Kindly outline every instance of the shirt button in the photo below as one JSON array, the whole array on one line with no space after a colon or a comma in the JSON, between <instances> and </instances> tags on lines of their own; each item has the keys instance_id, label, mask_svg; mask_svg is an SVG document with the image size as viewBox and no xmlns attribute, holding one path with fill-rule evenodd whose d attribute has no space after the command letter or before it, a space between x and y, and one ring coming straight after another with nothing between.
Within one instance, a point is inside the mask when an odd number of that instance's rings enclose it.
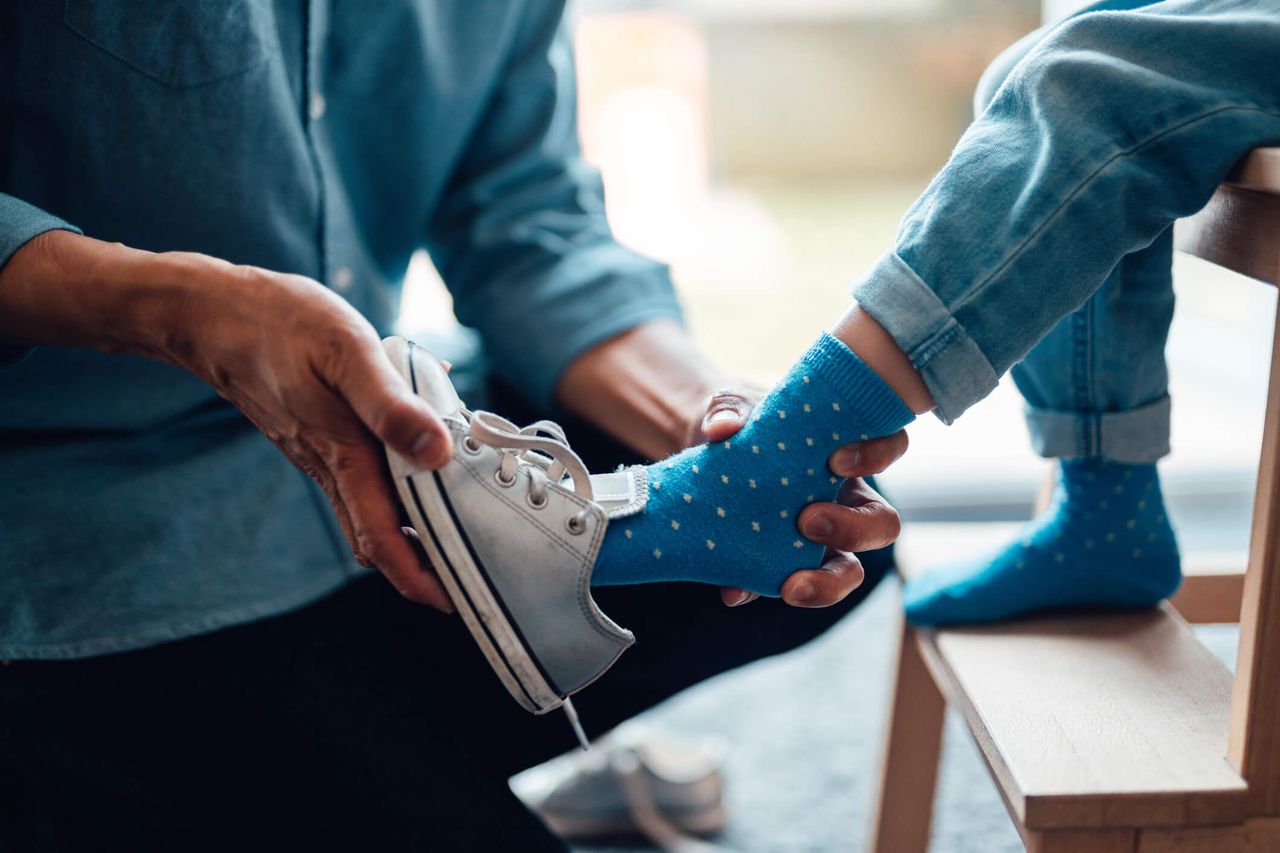
<instances>
[{"instance_id":1,"label":"shirt button","mask_svg":"<svg viewBox=\"0 0 1280 853\"><path fill-rule=\"evenodd\" d=\"M311 119L317 121L323 117L326 111L327 105L326 101L323 95L318 92L312 94L310 99L309 112Z\"/></svg>"},{"instance_id":2,"label":"shirt button","mask_svg":"<svg viewBox=\"0 0 1280 853\"><path fill-rule=\"evenodd\" d=\"M340 266L335 269L332 276L332 285L335 291L342 293L346 293L351 290L354 282L354 275L352 269L346 266Z\"/></svg>"}]
</instances>

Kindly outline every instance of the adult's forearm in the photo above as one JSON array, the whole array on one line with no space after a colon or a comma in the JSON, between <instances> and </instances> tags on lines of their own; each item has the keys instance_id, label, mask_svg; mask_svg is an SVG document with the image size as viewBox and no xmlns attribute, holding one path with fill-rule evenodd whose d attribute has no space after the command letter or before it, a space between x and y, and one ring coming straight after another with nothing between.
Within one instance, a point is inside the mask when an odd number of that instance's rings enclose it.
<instances>
[{"instance_id":1,"label":"adult's forearm","mask_svg":"<svg viewBox=\"0 0 1280 853\"><path fill-rule=\"evenodd\" d=\"M452 442L446 428L427 403L412 392L386 356L373 327L344 300L313 280L188 253L152 254L55 230L26 242L0 270L0 346L83 346L152 356L184 368L206 382L239 410L325 491L358 562L381 569L405 597L449 610L448 596L401 532L396 500L386 474L385 446L425 467L439 467L452 456Z\"/></svg>"},{"instance_id":2,"label":"adult's forearm","mask_svg":"<svg viewBox=\"0 0 1280 853\"><path fill-rule=\"evenodd\" d=\"M157 268L167 263L161 256L55 229L37 236L18 249L0 270L0 346L58 345L91 347L104 350L156 354L170 319L183 299L181 276L159 275Z\"/></svg>"},{"instance_id":3,"label":"adult's forearm","mask_svg":"<svg viewBox=\"0 0 1280 853\"><path fill-rule=\"evenodd\" d=\"M586 351L566 369L556 385L556 398L566 408L583 417L649 458L661 458L686 447L692 432L703 416L708 396L727 384L724 377L701 353L683 327L672 321L660 320L639 325Z\"/></svg>"}]
</instances>

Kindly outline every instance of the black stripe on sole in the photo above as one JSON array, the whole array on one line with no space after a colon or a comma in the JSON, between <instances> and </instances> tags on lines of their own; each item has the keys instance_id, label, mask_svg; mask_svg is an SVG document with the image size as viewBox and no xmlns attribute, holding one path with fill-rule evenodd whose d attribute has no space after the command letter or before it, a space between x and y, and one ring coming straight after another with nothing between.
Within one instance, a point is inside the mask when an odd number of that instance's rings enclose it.
<instances>
[{"instance_id":1,"label":"black stripe on sole","mask_svg":"<svg viewBox=\"0 0 1280 853\"><path fill-rule=\"evenodd\" d=\"M416 486L408 476L405 480L411 492L418 512L423 521L441 559L458 589L462 592L468 607L475 616L475 620L480 624L492 647L513 681L517 684L531 705L539 709L541 704L532 697L503 651L486 622L481 616L471 596L451 562L426 513ZM523 645L522 636L520 640Z\"/></svg>"},{"instance_id":2,"label":"black stripe on sole","mask_svg":"<svg viewBox=\"0 0 1280 853\"><path fill-rule=\"evenodd\" d=\"M563 697L564 693L550 676L535 655L490 579L455 511L438 472L432 471L437 489L453 522L456 531L466 547L474 565L492 597L498 605L526 655L546 682L557 695ZM493 635L487 623L480 616L468 591L450 561L425 511L416 487L411 478L405 477L419 513L446 567L484 630L498 656L507 670L531 704L537 709L541 704L534 700ZM408 371L412 389L417 396L418 390L413 360L414 350L418 348L414 341L408 340Z\"/></svg>"},{"instance_id":3,"label":"black stripe on sole","mask_svg":"<svg viewBox=\"0 0 1280 853\"><path fill-rule=\"evenodd\" d=\"M551 677L533 652L515 620L497 591L488 575L455 511L443 486L442 480L438 472L432 471L438 491L453 522L455 528L467 549L477 572L486 585L491 596L495 600L525 653L545 681L558 696L562 697L566 694Z\"/></svg>"}]
</instances>

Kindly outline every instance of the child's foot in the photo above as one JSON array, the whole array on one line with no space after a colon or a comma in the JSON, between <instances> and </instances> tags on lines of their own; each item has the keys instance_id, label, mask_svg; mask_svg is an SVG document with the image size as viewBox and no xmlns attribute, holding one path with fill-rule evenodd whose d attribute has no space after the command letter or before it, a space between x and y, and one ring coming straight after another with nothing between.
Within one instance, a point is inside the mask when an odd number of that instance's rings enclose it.
<instances>
[{"instance_id":1,"label":"child's foot","mask_svg":"<svg viewBox=\"0 0 1280 853\"><path fill-rule=\"evenodd\" d=\"M825 334L756 410L750 423L729 440L693 448L647 468L649 496L645 513L610 523L592 578L593 586L688 580L741 588L776 597L783 581L796 570L818 567L824 548L805 539L794 525L798 512L810 502L831 500L840 482L828 468L828 455L845 443L894 433L914 419L912 413L884 382L839 340Z\"/></svg>"},{"instance_id":2,"label":"child's foot","mask_svg":"<svg viewBox=\"0 0 1280 853\"><path fill-rule=\"evenodd\" d=\"M934 569L906 584L903 597L908 621L920 625L995 621L1038 609L1069 606L1151 606L1173 593L1181 579L1177 544L1164 507L1155 464L1133 465L1097 460L1063 460L1052 504L1027 527L1017 539L993 556Z\"/></svg>"}]
</instances>

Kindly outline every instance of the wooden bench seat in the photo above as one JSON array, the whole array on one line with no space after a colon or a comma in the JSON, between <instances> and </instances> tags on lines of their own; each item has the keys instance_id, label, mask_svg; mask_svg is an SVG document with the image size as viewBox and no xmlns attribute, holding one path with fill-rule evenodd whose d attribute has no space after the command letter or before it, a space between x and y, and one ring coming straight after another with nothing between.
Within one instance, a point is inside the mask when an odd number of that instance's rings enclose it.
<instances>
[{"instance_id":1,"label":"wooden bench seat","mask_svg":"<svg viewBox=\"0 0 1280 853\"><path fill-rule=\"evenodd\" d=\"M1074 828L1201 825L1237 822L1244 818L1246 785L1225 761L1232 673L1206 649L1177 613L1167 606L1153 611L1040 618L1003 625L918 632L919 651L949 704L964 715L1015 822L1029 831ZM1009 525L920 524L909 527L901 542L904 573L998 546L1009 538Z\"/></svg>"}]
</instances>

